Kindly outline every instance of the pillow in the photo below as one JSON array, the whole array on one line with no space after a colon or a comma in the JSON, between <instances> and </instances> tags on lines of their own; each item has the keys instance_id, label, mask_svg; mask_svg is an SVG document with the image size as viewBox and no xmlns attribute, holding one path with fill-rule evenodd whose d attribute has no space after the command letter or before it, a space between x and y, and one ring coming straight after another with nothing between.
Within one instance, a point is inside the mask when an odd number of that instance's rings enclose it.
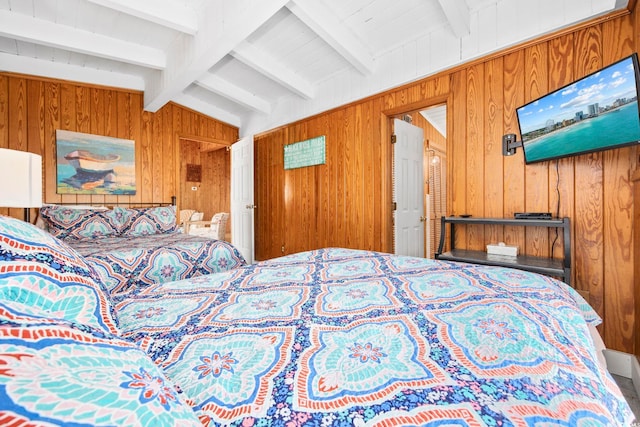
<instances>
[{"instance_id":1,"label":"pillow","mask_svg":"<svg viewBox=\"0 0 640 427\"><path fill-rule=\"evenodd\" d=\"M103 238L118 235L121 229L122 224L116 214L112 210L81 209L62 206L51 205L40 208L40 215L44 220L50 233L61 239Z\"/></svg>"},{"instance_id":2,"label":"pillow","mask_svg":"<svg viewBox=\"0 0 640 427\"><path fill-rule=\"evenodd\" d=\"M202 426L194 412L184 401L174 386L145 353L134 344L112 336L98 336L63 325L24 325L6 324L0 326L0 419L9 425L129 425L152 426Z\"/></svg>"},{"instance_id":3,"label":"pillow","mask_svg":"<svg viewBox=\"0 0 640 427\"><path fill-rule=\"evenodd\" d=\"M177 231L176 214L176 206L170 206L130 209L119 207L113 208L116 215L124 224L119 234L130 237L145 235L170 233Z\"/></svg>"},{"instance_id":4,"label":"pillow","mask_svg":"<svg viewBox=\"0 0 640 427\"><path fill-rule=\"evenodd\" d=\"M31 224L14 218L0 216L0 319L10 320L23 323L34 321L66 321L89 325L111 333L117 333L118 329L113 306L106 288L90 265L86 263L83 257L63 242Z\"/></svg>"}]
</instances>

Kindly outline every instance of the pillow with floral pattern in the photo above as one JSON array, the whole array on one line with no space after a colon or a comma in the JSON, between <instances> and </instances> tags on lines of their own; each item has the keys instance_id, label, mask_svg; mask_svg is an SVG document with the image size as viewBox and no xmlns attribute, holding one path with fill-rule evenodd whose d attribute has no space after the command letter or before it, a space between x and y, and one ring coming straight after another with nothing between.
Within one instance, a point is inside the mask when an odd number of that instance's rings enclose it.
<instances>
[{"instance_id":1,"label":"pillow with floral pattern","mask_svg":"<svg viewBox=\"0 0 640 427\"><path fill-rule=\"evenodd\" d=\"M142 208L130 209L119 207L114 208L114 213L123 224L120 235L130 237L145 235L160 234L176 232L178 229L176 219L176 206L162 206L160 207Z\"/></svg>"},{"instance_id":2,"label":"pillow with floral pattern","mask_svg":"<svg viewBox=\"0 0 640 427\"><path fill-rule=\"evenodd\" d=\"M44 221L49 232L60 239L69 239L100 238L117 236L120 232L123 225L114 211L110 210L82 209L53 205L43 206L40 210L40 216Z\"/></svg>"}]
</instances>

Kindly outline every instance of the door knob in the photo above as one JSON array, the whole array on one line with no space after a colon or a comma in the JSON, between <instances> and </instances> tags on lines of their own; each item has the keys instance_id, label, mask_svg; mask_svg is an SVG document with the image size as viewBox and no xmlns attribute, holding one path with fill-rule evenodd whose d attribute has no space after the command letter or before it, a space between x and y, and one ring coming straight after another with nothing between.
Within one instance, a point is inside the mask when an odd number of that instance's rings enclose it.
<instances>
[{"instance_id":1,"label":"door knob","mask_svg":"<svg viewBox=\"0 0 640 427\"><path fill-rule=\"evenodd\" d=\"M426 222L427 219L426 216L421 216L420 219L421 222Z\"/></svg>"},{"instance_id":2,"label":"door knob","mask_svg":"<svg viewBox=\"0 0 640 427\"><path fill-rule=\"evenodd\" d=\"M256 205L252 204L248 204L247 206L246 204L246 209L256 209L257 207Z\"/></svg>"}]
</instances>

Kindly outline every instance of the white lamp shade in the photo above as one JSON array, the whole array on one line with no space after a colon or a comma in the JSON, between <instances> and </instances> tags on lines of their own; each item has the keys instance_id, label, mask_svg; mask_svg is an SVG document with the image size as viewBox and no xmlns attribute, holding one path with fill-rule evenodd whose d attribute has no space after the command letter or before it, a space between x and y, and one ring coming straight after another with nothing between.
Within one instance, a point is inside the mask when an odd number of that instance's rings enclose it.
<instances>
[{"instance_id":1,"label":"white lamp shade","mask_svg":"<svg viewBox=\"0 0 640 427\"><path fill-rule=\"evenodd\" d=\"M6 207L23 208L42 207L42 159L40 155L22 151L0 148L0 207Z\"/></svg>"}]
</instances>

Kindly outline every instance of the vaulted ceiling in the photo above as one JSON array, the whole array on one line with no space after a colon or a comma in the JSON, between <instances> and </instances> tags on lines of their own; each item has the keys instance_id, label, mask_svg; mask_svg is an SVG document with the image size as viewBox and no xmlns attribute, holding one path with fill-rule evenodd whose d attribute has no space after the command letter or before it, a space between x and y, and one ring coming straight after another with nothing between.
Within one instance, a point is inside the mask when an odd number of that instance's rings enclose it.
<instances>
[{"instance_id":1,"label":"vaulted ceiling","mask_svg":"<svg viewBox=\"0 0 640 427\"><path fill-rule=\"evenodd\" d=\"M240 128L241 135L263 131L424 77L455 65L520 42L591 18L627 7L627 0L193 0L0 0L0 71L5 71L143 91L145 109L153 112L172 101Z\"/></svg>"}]
</instances>

